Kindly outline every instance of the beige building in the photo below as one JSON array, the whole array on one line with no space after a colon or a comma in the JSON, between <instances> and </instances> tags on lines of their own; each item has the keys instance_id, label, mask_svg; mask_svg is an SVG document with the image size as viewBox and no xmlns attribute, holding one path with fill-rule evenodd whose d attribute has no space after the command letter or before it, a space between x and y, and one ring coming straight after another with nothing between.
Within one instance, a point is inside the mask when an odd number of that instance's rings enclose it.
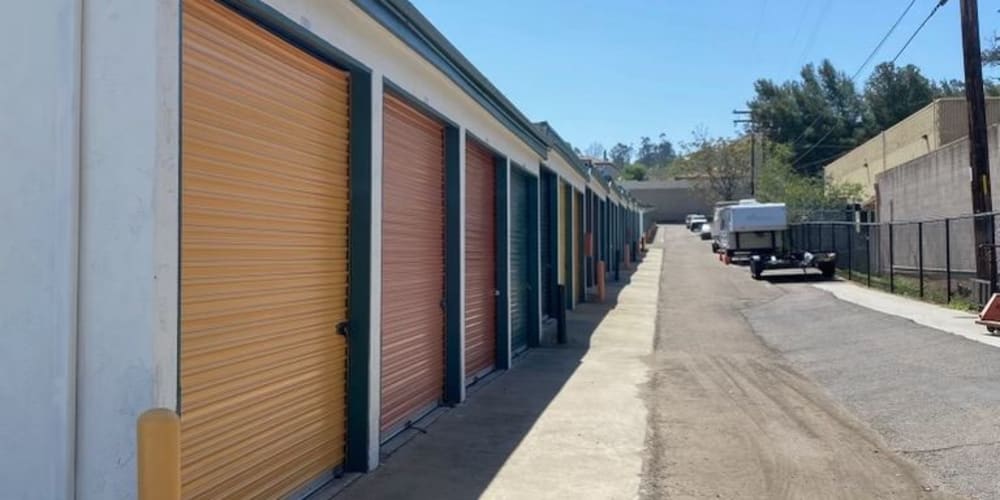
<instances>
[{"instance_id":1,"label":"beige building","mask_svg":"<svg viewBox=\"0 0 1000 500\"><path fill-rule=\"evenodd\" d=\"M862 185L867 202L874 200L876 178L879 174L934 151L967 135L967 111L965 99L960 97L938 99L826 166L825 173L828 180L837 183L856 183ZM987 124L1000 123L1000 98L987 98Z\"/></svg>"}]
</instances>

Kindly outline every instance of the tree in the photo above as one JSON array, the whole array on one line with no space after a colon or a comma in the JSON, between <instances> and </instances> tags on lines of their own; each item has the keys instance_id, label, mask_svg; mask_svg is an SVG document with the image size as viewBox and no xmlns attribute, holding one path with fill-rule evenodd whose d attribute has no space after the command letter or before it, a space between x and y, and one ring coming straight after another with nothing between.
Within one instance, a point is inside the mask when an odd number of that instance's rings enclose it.
<instances>
[{"instance_id":1,"label":"tree","mask_svg":"<svg viewBox=\"0 0 1000 500\"><path fill-rule=\"evenodd\" d=\"M954 79L949 80L941 80L940 82L933 84L935 97L965 97L964 81ZM984 80L984 91L986 96L992 97L996 97L1000 96L1000 84L995 80Z\"/></svg>"},{"instance_id":2,"label":"tree","mask_svg":"<svg viewBox=\"0 0 1000 500\"><path fill-rule=\"evenodd\" d=\"M667 167L675 160L677 156L672 143L667 139L665 134L661 133L659 136L659 142L656 147L657 165L658 167L663 168Z\"/></svg>"},{"instance_id":3,"label":"tree","mask_svg":"<svg viewBox=\"0 0 1000 500\"><path fill-rule=\"evenodd\" d=\"M862 187L857 184L833 184L825 181L822 177L804 175L794 172L791 163L793 156L788 145L769 143L761 145L765 152L765 160L758 170L756 197L761 202L781 202L786 204L792 219L796 219L804 215L819 211L845 208L848 203L856 202L861 199Z\"/></svg>"},{"instance_id":4,"label":"tree","mask_svg":"<svg viewBox=\"0 0 1000 500\"><path fill-rule=\"evenodd\" d=\"M865 114L865 106L852 81L846 74L836 69L827 59L817 67L808 63L800 73L800 80L788 81L779 84L767 79L758 80L755 84L755 96L748 104L757 129L770 141L790 145L793 156L793 166L797 172L813 175L822 170L824 160L849 149L868 137L868 132L862 125Z\"/></svg>"},{"instance_id":5,"label":"tree","mask_svg":"<svg viewBox=\"0 0 1000 500\"><path fill-rule=\"evenodd\" d=\"M920 69L912 64L897 68L892 62L885 62L875 67L865 86L864 98L868 111L868 127L870 131L877 132L889 128L928 104L933 100L937 91L934 84L920 73Z\"/></svg>"},{"instance_id":6,"label":"tree","mask_svg":"<svg viewBox=\"0 0 1000 500\"><path fill-rule=\"evenodd\" d=\"M991 46L982 52L982 60L984 65L989 66L1000 66L1000 37L994 31L992 38L992 42Z\"/></svg>"},{"instance_id":7,"label":"tree","mask_svg":"<svg viewBox=\"0 0 1000 500\"><path fill-rule=\"evenodd\" d=\"M653 142L650 137L641 137L640 142L640 146L637 153L636 161L653 169L659 169L667 167L677 157L672 144L662 132L659 136L659 142Z\"/></svg>"},{"instance_id":8,"label":"tree","mask_svg":"<svg viewBox=\"0 0 1000 500\"><path fill-rule=\"evenodd\" d=\"M625 166L621 175L622 179L627 180L643 181L648 179L648 173L647 169L644 165L637 163Z\"/></svg>"},{"instance_id":9,"label":"tree","mask_svg":"<svg viewBox=\"0 0 1000 500\"><path fill-rule=\"evenodd\" d=\"M633 150L632 146L618 142L610 151L610 155L612 163L621 170L627 164L631 162Z\"/></svg>"},{"instance_id":10,"label":"tree","mask_svg":"<svg viewBox=\"0 0 1000 500\"><path fill-rule=\"evenodd\" d=\"M655 146L650 138L646 136L640 137L639 146L636 153L636 158L637 162L649 165L655 165Z\"/></svg>"},{"instance_id":11,"label":"tree","mask_svg":"<svg viewBox=\"0 0 1000 500\"><path fill-rule=\"evenodd\" d=\"M586 148L585 152L587 156L600 159L605 157L606 153L605 149L601 143L597 142L593 142Z\"/></svg>"},{"instance_id":12,"label":"tree","mask_svg":"<svg viewBox=\"0 0 1000 500\"><path fill-rule=\"evenodd\" d=\"M692 178L696 186L708 202L737 199L749 193L750 166L749 159L750 145L747 137L736 139L713 138L700 131L695 131L693 135L693 140L685 145L686 154L674 163L679 173Z\"/></svg>"}]
</instances>

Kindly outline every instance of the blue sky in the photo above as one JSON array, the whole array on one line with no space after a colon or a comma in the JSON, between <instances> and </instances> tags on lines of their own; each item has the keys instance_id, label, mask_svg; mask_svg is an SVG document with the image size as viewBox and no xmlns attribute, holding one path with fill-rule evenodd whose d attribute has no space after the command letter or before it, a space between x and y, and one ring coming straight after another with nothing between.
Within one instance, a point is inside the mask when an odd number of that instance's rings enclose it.
<instances>
[{"instance_id":1,"label":"blue sky","mask_svg":"<svg viewBox=\"0 0 1000 500\"><path fill-rule=\"evenodd\" d=\"M662 132L675 144L688 139L695 127L705 127L712 135L733 135L732 109L742 108L753 93L753 81L762 77L781 81L795 77L804 63L828 58L842 70L852 75L907 5L906 0L411 0L494 84L534 121L548 120L563 137L582 149L596 141L609 148L616 142L637 143L640 135L655 137ZM963 78L958 0L950 0L930 21L898 61L916 64L931 78ZM871 65L892 58L938 0L916 0L916 4L857 82L860 89ZM990 0L980 4L981 33L985 37L1000 27L1000 16Z\"/></svg>"}]
</instances>

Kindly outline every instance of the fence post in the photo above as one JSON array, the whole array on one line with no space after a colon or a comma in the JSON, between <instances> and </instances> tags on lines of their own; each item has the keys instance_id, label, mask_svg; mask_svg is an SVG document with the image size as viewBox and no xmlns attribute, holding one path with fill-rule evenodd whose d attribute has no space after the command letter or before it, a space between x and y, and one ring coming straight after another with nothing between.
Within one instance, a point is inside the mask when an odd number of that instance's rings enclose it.
<instances>
[{"instance_id":1,"label":"fence post","mask_svg":"<svg viewBox=\"0 0 1000 500\"><path fill-rule=\"evenodd\" d=\"M867 276L866 281L869 288L871 287L871 235L873 226L867 226L867 237L865 238L866 246L866 266Z\"/></svg>"},{"instance_id":2,"label":"fence post","mask_svg":"<svg viewBox=\"0 0 1000 500\"><path fill-rule=\"evenodd\" d=\"M847 237L848 241L847 245L848 247L847 255L848 261L848 279L851 280L853 279L853 256L854 244L853 237L854 229L853 225L848 227Z\"/></svg>"},{"instance_id":3,"label":"fence post","mask_svg":"<svg viewBox=\"0 0 1000 500\"><path fill-rule=\"evenodd\" d=\"M818 239L818 244L816 250L817 251L822 251L823 247L823 238L822 223L818 223L817 225Z\"/></svg>"},{"instance_id":4,"label":"fence post","mask_svg":"<svg viewBox=\"0 0 1000 500\"><path fill-rule=\"evenodd\" d=\"M834 222L830 224L831 230L831 243L832 251L835 252L837 251L837 245L836 232L837 226Z\"/></svg>"},{"instance_id":5,"label":"fence post","mask_svg":"<svg viewBox=\"0 0 1000 500\"><path fill-rule=\"evenodd\" d=\"M919 287L919 294L920 298L924 298L924 267L923 238L923 222L918 222L918 274L920 282Z\"/></svg>"},{"instance_id":6,"label":"fence post","mask_svg":"<svg viewBox=\"0 0 1000 500\"><path fill-rule=\"evenodd\" d=\"M990 247L990 296L997 292L997 247L992 245ZM990 214L990 227L996 228L997 218L995 214ZM996 234L995 232L991 235L990 242L991 244L995 244Z\"/></svg>"},{"instance_id":7,"label":"fence post","mask_svg":"<svg viewBox=\"0 0 1000 500\"><path fill-rule=\"evenodd\" d=\"M890 293L894 293L894 243L893 226L892 222L888 222L889 234L889 267L890 289Z\"/></svg>"},{"instance_id":8,"label":"fence post","mask_svg":"<svg viewBox=\"0 0 1000 500\"><path fill-rule=\"evenodd\" d=\"M557 298L559 302L559 306L557 309L557 340L558 344L567 344L568 341L566 319L566 286L561 284L557 286Z\"/></svg>"},{"instance_id":9,"label":"fence post","mask_svg":"<svg viewBox=\"0 0 1000 500\"><path fill-rule=\"evenodd\" d=\"M946 297L947 303L950 303L952 297L951 286L951 269L950 246L950 219L945 219L945 249L946 253L945 257L946 263Z\"/></svg>"}]
</instances>

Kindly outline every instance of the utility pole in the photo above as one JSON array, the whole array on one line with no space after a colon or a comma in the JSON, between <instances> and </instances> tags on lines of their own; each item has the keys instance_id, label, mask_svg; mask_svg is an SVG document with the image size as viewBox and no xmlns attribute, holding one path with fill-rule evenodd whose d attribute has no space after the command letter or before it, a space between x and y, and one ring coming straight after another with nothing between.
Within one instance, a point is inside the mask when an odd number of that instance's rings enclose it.
<instances>
[{"instance_id":1,"label":"utility pole","mask_svg":"<svg viewBox=\"0 0 1000 500\"><path fill-rule=\"evenodd\" d=\"M749 118L733 119L734 124L744 123L749 125L750 131L751 150L750 153L750 197L755 198L756 170L756 131L754 127L755 121L751 117ZM747 110L734 110L732 114L736 115L751 116L751 111Z\"/></svg>"},{"instance_id":2,"label":"utility pole","mask_svg":"<svg viewBox=\"0 0 1000 500\"><path fill-rule=\"evenodd\" d=\"M971 194L974 215L992 212L986 121L977 0L960 0L966 98L967 102L970 146ZM990 294L996 291L996 278L994 252L994 222L992 216L975 217L974 226L976 253L976 267L977 279L988 285ZM989 297L980 297L984 300Z\"/></svg>"}]
</instances>

